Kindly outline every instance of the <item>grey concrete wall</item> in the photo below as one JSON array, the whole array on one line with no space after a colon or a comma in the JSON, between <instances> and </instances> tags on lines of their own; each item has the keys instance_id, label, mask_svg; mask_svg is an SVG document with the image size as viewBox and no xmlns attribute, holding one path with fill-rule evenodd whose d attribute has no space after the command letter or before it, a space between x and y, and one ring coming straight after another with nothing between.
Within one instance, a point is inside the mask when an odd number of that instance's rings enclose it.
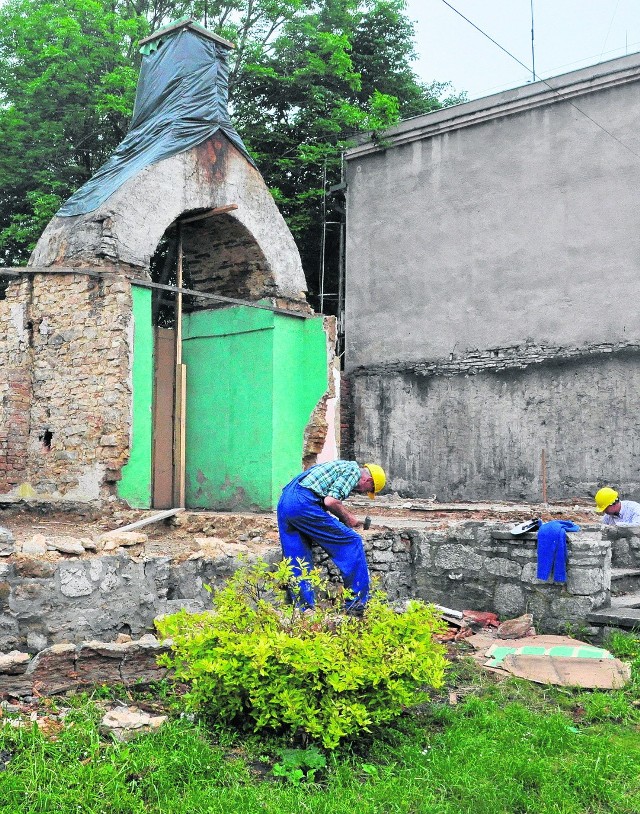
<instances>
[{"instance_id":1,"label":"grey concrete wall","mask_svg":"<svg viewBox=\"0 0 640 814\"><path fill-rule=\"evenodd\" d=\"M626 491L637 488L640 461L634 440L640 333L638 310L640 251L637 202L640 183L640 134L636 122L640 99L640 57L635 55L555 79L563 98L540 83L410 120L391 130L382 149L365 144L348 152L346 366L356 403L355 455L382 456L389 469L391 488L450 497L541 497L535 480L542 446L554 462L549 481L554 496L565 497L611 478ZM558 369L558 365L577 358L591 360L589 367ZM634 351L621 363L609 360L619 350Z\"/></svg>"},{"instance_id":2,"label":"grey concrete wall","mask_svg":"<svg viewBox=\"0 0 640 814\"><path fill-rule=\"evenodd\" d=\"M427 497L435 494L439 500L511 498L538 502L542 500L542 450L546 459L547 499L567 500L592 494L604 483L624 484L625 494L640 495L640 362L637 354L609 354L602 360L586 359L534 366L521 370L510 367L474 375L427 375L415 370L371 372L351 376L351 392L354 404L355 456L356 460L377 459L389 474L392 488L404 496Z\"/></svg>"}]
</instances>

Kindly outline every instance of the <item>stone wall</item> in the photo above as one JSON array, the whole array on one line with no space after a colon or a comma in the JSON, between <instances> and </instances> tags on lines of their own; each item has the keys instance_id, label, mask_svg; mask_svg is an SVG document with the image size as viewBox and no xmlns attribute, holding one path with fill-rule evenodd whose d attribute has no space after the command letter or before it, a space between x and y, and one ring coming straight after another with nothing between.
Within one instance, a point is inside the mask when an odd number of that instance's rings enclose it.
<instances>
[{"instance_id":1,"label":"stone wall","mask_svg":"<svg viewBox=\"0 0 640 814\"><path fill-rule=\"evenodd\" d=\"M265 257L261 249L243 224L230 215L223 214L209 218L185 225L182 229L182 243L184 255L183 270L186 287L201 291L234 298L257 300L277 294L276 286ZM210 301L195 301L194 307L210 307Z\"/></svg>"},{"instance_id":2,"label":"stone wall","mask_svg":"<svg viewBox=\"0 0 640 814\"><path fill-rule=\"evenodd\" d=\"M364 532L369 568L393 602L415 597L456 609L492 610L507 619L531 611L540 630L561 631L567 623L581 623L589 612L608 603L611 577L611 550L609 542L601 539L600 531L569 534L568 582L564 585L537 580L535 534L514 540L503 525L468 521L445 529L392 529ZM153 630L154 617L183 608L196 611L210 607L210 595L204 585L219 586L241 565L231 546L215 557L198 552L181 562L162 556L133 556L122 548L112 555L42 558L12 555L0 561L0 652L18 649L37 652L53 644L70 641L76 643L89 639L114 640L119 634L138 635ZM275 563L280 557L279 546L264 549L266 559Z\"/></svg>"},{"instance_id":3,"label":"stone wall","mask_svg":"<svg viewBox=\"0 0 640 814\"><path fill-rule=\"evenodd\" d=\"M607 604L610 598L611 570L611 550L608 541L602 541L600 531L568 534L567 584L538 580L536 576L537 564L536 535L531 533L515 539L503 526L469 522L440 532L408 532L412 542L412 593L419 598L460 610L469 608L496 612L501 618L512 618L527 612L532 613L537 627L545 631L563 631L566 625L583 622L589 612Z\"/></svg>"},{"instance_id":4,"label":"stone wall","mask_svg":"<svg viewBox=\"0 0 640 814\"><path fill-rule=\"evenodd\" d=\"M26 498L84 503L108 498L128 456L131 413L132 312L130 283L119 275L88 276L80 272L76 275L48 273L25 276L7 287L6 298L0 302L0 334L7 338L0 346L0 368L4 371L0 385L0 493L14 493Z\"/></svg>"},{"instance_id":5,"label":"stone wall","mask_svg":"<svg viewBox=\"0 0 640 814\"><path fill-rule=\"evenodd\" d=\"M640 568L640 527L608 526L602 526L602 539L608 541L612 550L612 560L616 567L625 568Z\"/></svg>"}]
</instances>

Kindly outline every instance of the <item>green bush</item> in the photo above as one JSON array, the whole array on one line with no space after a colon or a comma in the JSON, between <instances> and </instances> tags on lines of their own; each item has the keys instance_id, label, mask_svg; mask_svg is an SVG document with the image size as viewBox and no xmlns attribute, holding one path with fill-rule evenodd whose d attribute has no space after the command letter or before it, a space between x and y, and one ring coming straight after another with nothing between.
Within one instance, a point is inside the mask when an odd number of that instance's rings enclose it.
<instances>
[{"instance_id":1,"label":"green bush","mask_svg":"<svg viewBox=\"0 0 640 814\"><path fill-rule=\"evenodd\" d=\"M293 584L290 565L284 561L276 570L261 561L241 568L213 598L213 611L193 614L183 611L157 621L160 634L173 640L172 650L161 662L174 670L175 679L191 685L186 698L190 708L222 724L260 732L272 731L321 742L327 748L335 748L341 740L397 717L404 708L421 701L420 690L441 687L446 666L443 647L432 639L443 626L434 608L415 600L402 615L390 607L383 592L375 592L362 619L341 616L333 605L304 613L286 602L284 586ZM317 572L310 572L309 578L322 588Z\"/></svg>"}]
</instances>

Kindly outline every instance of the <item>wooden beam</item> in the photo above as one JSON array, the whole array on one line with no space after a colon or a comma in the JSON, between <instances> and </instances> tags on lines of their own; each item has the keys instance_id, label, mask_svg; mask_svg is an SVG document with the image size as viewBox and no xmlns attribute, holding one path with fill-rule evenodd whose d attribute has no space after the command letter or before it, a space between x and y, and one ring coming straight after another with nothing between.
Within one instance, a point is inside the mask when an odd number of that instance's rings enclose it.
<instances>
[{"instance_id":1,"label":"wooden beam","mask_svg":"<svg viewBox=\"0 0 640 814\"><path fill-rule=\"evenodd\" d=\"M242 300L208 293L186 288L156 283L146 280L128 277L133 284L154 289L162 290L178 294L183 294L202 299L216 301L226 304L239 305L273 312L302 319L308 319L311 315L274 306Z\"/></svg>"},{"instance_id":2,"label":"wooden beam","mask_svg":"<svg viewBox=\"0 0 640 814\"><path fill-rule=\"evenodd\" d=\"M143 287L165 291L177 294L183 294L206 300L214 301L226 304L237 305L270 311L274 313L290 316L300 319L308 319L311 315L278 307L209 293L188 288L157 283L143 278L138 278L126 273L111 270L99 271L83 268L45 267L15 267L8 269L0 269L0 277L4 275L15 277L24 274L37 274L41 273L83 275L99 278L106 275L120 275L133 284Z\"/></svg>"},{"instance_id":3,"label":"wooden beam","mask_svg":"<svg viewBox=\"0 0 640 814\"><path fill-rule=\"evenodd\" d=\"M209 218L214 217L220 214L224 214L238 209L238 204L230 204L224 206L218 207L197 215L181 218L179 219L179 223L185 224Z\"/></svg>"},{"instance_id":4,"label":"wooden beam","mask_svg":"<svg viewBox=\"0 0 640 814\"><path fill-rule=\"evenodd\" d=\"M132 531L143 527L150 524L155 523L173 516L186 510L182 507L179 507L166 510L134 522L123 527L113 530L119 532Z\"/></svg>"}]
</instances>

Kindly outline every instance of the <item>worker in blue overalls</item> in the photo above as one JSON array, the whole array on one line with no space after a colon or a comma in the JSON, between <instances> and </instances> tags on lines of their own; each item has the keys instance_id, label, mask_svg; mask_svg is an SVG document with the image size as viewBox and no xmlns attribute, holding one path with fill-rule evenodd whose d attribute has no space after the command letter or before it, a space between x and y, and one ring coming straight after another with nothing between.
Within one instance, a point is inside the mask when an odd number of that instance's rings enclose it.
<instances>
[{"instance_id":1,"label":"worker in blue overalls","mask_svg":"<svg viewBox=\"0 0 640 814\"><path fill-rule=\"evenodd\" d=\"M369 597L370 579L362 539L355 529L362 527L362 522L343 505L343 501L353 492L366 493L371 498L384 487L386 480L384 470L376 464L359 465L356 461L338 460L316 465L298 475L284 487L277 509L278 524L283 555L291 560L294 577L298 578L299 594L294 600L301 608L313 608L315 604L314 591L308 580L300 579L303 567L309 569L313 567L311 543L316 543L329 555L341 573L345 587L354 595L347 604L347 613L360 616Z\"/></svg>"}]
</instances>

